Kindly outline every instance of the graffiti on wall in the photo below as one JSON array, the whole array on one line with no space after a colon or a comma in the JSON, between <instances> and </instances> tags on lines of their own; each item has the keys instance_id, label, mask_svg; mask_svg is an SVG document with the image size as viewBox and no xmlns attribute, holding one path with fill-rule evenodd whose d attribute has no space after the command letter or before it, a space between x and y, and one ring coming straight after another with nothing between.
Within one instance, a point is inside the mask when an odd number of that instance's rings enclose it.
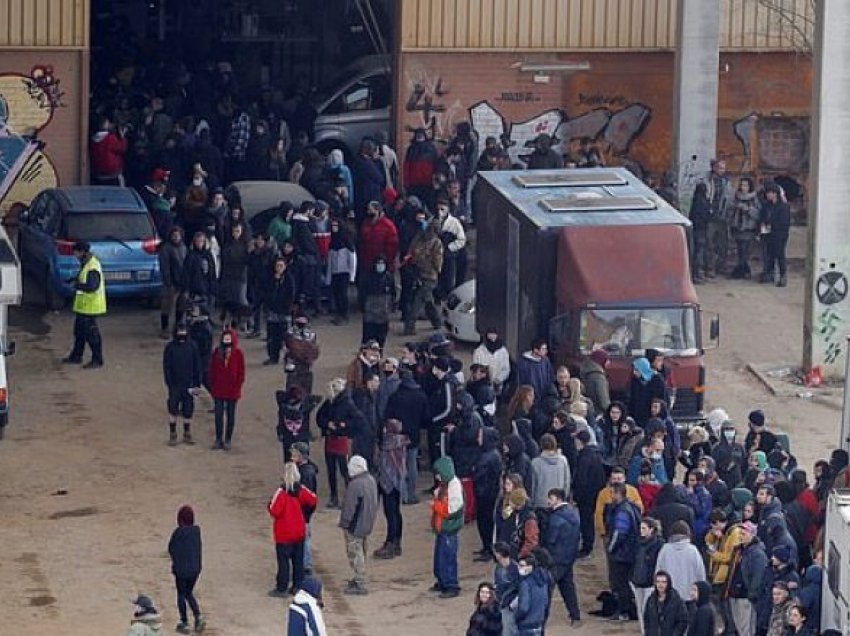
<instances>
[{"instance_id":1,"label":"graffiti on wall","mask_svg":"<svg viewBox=\"0 0 850 636\"><path fill-rule=\"evenodd\" d=\"M4 212L17 203L28 204L37 193L46 188L58 185L57 171L45 151L45 143L37 137L51 123L55 110L64 106L60 83L49 66L35 66L29 74L11 73L0 74L0 207Z\"/></svg>"},{"instance_id":2,"label":"graffiti on wall","mask_svg":"<svg viewBox=\"0 0 850 636\"><path fill-rule=\"evenodd\" d=\"M415 69L408 73L407 83L409 88L405 108L407 112L416 115L415 123L407 126L409 132L419 128L425 128L430 137L436 139L448 139L454 134L454 125L463 120L464 110L459 100L451 98L449 85L439 76L433 76L424 69Z\"/></svg>"},{"instance_id":3,"label":"graffiti on wall","mask_svg":"<svg viewBox=\"0 0 850 636\"><path fill-rule=\"evenodd\" d=\"M495 107L485 100L472 106L468 111L472 126L482 140L489 136L500 139L510 155L513 163L523 163L532 151L533 140L540 134L544 133L553 137L555 149L565 155L575 155L581 140L591 140L605 159L624 162L632 143L645 128L651 116L651 108L636 102L614 110L608 107L596 108L570 119L563 110L555 108L546 110L528 120L519 122L508 122Z\"/></svg>"},{"instance_id":4,"label":"graffiti on wall","mask_svg":"<svg viewBox=\"0 0 850 636\"><path fill-rule=\"evenodd\" d=\"M815 351L821 352L821 360L815 360L815 364L822 364L826 366L835 366L843 354L846 332L846 320L842 312L846 312L846 304L850 283L845 272L850 264L850 259L843 259L843 263L831 262L821 259L814 290L818 306L814 332L816 343Z\"/></svg>"}]
</instances>

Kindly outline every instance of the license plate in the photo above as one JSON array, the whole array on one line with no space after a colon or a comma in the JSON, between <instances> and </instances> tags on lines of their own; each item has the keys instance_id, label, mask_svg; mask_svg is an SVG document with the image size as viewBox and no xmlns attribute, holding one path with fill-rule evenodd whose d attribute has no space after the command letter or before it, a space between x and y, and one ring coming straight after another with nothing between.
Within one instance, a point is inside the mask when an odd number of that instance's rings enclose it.
<instances>
[{"instance_id":1,"label":"license plate","mask_svg":"<svg viewBox=\"0 0 850 636\"><path fill-rule=\"evenodd\" d=\"M106 281L129 281L132 277L131 272L116 272L104 272L104 277Z\"/></svg>"}]
</instances>

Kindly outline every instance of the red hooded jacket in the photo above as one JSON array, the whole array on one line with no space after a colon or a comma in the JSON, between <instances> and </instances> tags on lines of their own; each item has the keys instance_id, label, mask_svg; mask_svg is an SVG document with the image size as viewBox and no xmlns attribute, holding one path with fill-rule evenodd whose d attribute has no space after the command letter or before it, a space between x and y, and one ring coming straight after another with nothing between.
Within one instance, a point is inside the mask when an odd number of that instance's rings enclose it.
<instances>
[{"instance_id":1,"label":"red hooded jacket","mask_svg":"<svg viewBox=\"0 0 850 636\"><path fill-rule=\"evenodd\" d=\"M235 400L241 399L241 393L245 378L245 363L243 353L239 346L237 333L233 330L228 330L224 333L230 333L232 337L232 346L230 356L225 358L220 346L216 347L212 355L209 366L210 393L214 399Z\"/></svg>"},{"instance_id":2,"label":"red hooded jacket","mask_svg":"<svg viewBox=\"0 0 850 636\"><path fill-rule=\"evenodd\" d=\"M368 217L362 224L360 231L360 242L358 252L358 267L363 271L368 271L374 264L379 256L384 256L389 271L393 271L398 253L399 243L398 231L392 220L383 214L374 224Z\"/></svg>"},{"instance_id":3,"label":"red hooded jacket","mask_svg":"<svg viewBox=\"0 0 850 636\"><path fill-rule=\"evenodd\" d=\"M90 145L90 158L92 173L97 176L107 177L116 176L122 174L124 165L124 155L127 150L127 140L113 133L103 131L95 134Z\"/></svg>"},{"instance_id":4,"label":"red hooded jacket","mask_svg":"<svg viewBox=\"0 0 850 636\"><path fill-rule=\"evenodd\" d=\"M276 544L293 543L299 543L304 541L306 536L306 524L305 509L315 508L319 502L316 495L306 487L301 486L296 496L282 487L278 489L268 505L269 514L274 518L274 539Z\"/></svg>"}]
</instances>

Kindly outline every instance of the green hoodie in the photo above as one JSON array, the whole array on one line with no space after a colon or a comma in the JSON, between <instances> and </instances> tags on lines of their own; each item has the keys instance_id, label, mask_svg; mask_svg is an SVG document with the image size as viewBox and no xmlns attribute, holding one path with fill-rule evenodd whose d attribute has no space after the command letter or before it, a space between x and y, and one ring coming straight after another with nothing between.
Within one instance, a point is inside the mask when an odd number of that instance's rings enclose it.
<instances>
[{"instance_id":1,"label":"green hoodie","mask_svg":"<svg viewBox=\"0 0 850 636\"><path fill-rule=\"evenodd\" d=\"M456 477L455 469L453 461L450 457L445 456L437 459L434 463L434 469L441 478L443 482L447 484L450 481Z\"/></svg>"},{"instance_id":2,"label":"green hoodie","mask_svg":"<svg viewBox=\"0 0 850 636\"><path fill-rule=\"evenodd\" d=\"M441 457L434 462L434 469L441 479L441 484L432 503L432 529L439 534L455 535L462 527L464 522L464 505L463 488L456 476L454 464L450 457Z\"/></svg>"}]
</instances>

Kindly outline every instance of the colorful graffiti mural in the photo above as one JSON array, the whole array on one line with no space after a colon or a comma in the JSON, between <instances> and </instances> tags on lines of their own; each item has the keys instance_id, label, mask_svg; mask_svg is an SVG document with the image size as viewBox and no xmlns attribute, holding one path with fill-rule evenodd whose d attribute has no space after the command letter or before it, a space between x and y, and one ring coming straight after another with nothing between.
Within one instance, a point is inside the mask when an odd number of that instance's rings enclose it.
<instances>
[{"instance_id":1,"label":"colorful graffiti mural","mask_svg":"<svg viewBox=\"0 0 850 636\"><path fill-rule=\"evenodd\" d=\"M4 213L16 204L28 204L37 193L46 188L58 186L58 177L56 169L45 151L45 143L37 137L51 122L56 109L64 106L59 82L50 66L35 66L29 74L11 73L0 74L0 212Z\"/></svg>"},{"instance_id":2,"label":"colorful graffiti mural","mask_svg":"<svg viewBox=\"0 0 850 636\"><path fill-rule=\"evenodd\" d=\"M572 118L568 117L563 110L555 108L546 110L528 120L520 122L507 122L495 107L485 100L476 104L469 109L470 121L481 139L492 136L503 141L514 163L524 163L530 152L534 138L544 133L552 136L557 150L565 155L575 155L581 141L585 139L592 140L596 148L607 161L615 160L619 163L626 163L627 154L632 143L641 133L651 117L651 108L635 102L615 111L607 107L597 108Z\"/></svg>"}]
</instances>

